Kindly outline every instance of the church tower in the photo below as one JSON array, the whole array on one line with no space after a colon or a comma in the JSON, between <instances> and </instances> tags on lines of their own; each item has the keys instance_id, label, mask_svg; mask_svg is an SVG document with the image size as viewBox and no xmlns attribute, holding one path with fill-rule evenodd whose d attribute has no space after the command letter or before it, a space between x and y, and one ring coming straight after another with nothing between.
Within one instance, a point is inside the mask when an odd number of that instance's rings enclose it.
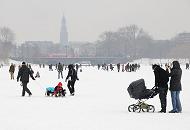
<instances>
[{"instance_id":1,"label":"church tower","mask_svg":"<svg viewBox=\"0 0 190 130\"><path fill-rule=\"evenodd\" d=\"M64 46L68 46L68 34L66 24L66 20L64 15L63 15L61 23L60 37L60 44Z\"/></svg>"}]
</instances>

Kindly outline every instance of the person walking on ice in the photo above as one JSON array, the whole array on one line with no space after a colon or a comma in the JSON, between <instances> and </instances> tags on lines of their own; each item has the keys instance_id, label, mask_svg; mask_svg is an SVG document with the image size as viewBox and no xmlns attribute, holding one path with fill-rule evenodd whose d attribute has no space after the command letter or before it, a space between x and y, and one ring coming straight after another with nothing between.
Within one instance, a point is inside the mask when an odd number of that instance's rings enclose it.
<instances>
[{"instance_id":1,"label":"person walking on ice","mask_svg":"<svg viewBox=\"0 0 190 130\"><path fill-rule=\"evenodd\" d=\"M58 71L58 79L60 79L60 74L62 79L63 79L63 72L62 74L63 70L63 65L59 62L58 66L56 67Z\"/></svg>"},{"instance_id":2,"label":"person walking on ice","mask_svg":"<svg viewBox=\"0 0 190 130\"><path fill-rule=\"evenodd\" d=\"M71 96L74 96L75 91L74 87L76 80L79 80L77 75L77 71L75 70L73 65L71 64L69 65L68 66L68 70L69 68L68 74L65 81L66 83L68 79L68 81L67 86L70 92Z\"/></svg>"},{"instance_id":3,"label":"person walking on ice","mask_svg":"<svg viewBox=\"0 0 190 130\"><path fill-rule=\"evenodd\" d=\"M14 80L14 75L15 69L15 65L12 63L9 69L10 77L11 75L11 80Z\"/></svg>"},{"instance_id":4,"label":"person walking on ice","mask_svg":"<svg viewBox=\"0 0 190 130\"><path fill-rule=\"evenodd\" d=\"M34 80L36 79L34 78L32 73L28 67L27 67L25 62L22 62L22 65L20 69L19 70L17 77L17 82L19 82L19 78L22 83L23 90L22 91L22 96L25 96L25 92L27 92L29 95L30 97L32 95L31 91L27 88L27 84L29 83L29 76Z\"/></svg>"}]
</instances>

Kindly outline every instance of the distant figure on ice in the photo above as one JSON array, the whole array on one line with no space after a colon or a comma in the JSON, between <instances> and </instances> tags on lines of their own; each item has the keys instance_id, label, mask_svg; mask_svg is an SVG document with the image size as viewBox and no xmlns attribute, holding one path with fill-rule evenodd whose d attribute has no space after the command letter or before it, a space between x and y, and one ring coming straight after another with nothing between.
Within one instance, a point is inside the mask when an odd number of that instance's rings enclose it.
<instances>
[{"instance_id":1,"label":"distant figure on ice","mask_svg":"<svg viewBox=\"0 0 190 130\"><path fill-rule=\"evenodd\" d=\"M53 70L52 66L54 65L50 64L49 67L49 71L53 71Z\"/></svg>"},{"instance_id":2,"label":"distant figure on ice","mask_svg":"<svg viewBox=\"0 0 190 130\"><path fill-rule=\"evenodd\" d=\"M17 78L17 82L19 82L19 78L22 83L23 88L22 92L22 96L25 96L25 92L27 92L29 95L30 97L32 94L28 88L27 89L27 85L29 82L29 75L34 81L35 79L32 74L32 73L28 67L27 67L25 62L22 62L22 66L19 70Z\"/></svg>"},{"instance_id":3,"label":"distant figure on ice","mask_svg":"<svg viewBox=\"0 0 190 130\"><path fill-rule=\"evenodd\" d=\"M14 80L14 75L15 69L15 65L12 63L9 69L10 77L11 75L11 80Z\"/></svg>"},{"instance_id":4,"label":"distant figure on ice","mask_svg":"<svg viewBox=\"0 0 190 130\"><path fill-rule=\"evenodd\" d=\"M114 68L112 64L110 64L110 69L112 72Z\"/></svg>"},{"instance_id":5,"label":"distant figure on ice","mask_svg":"<svg viewBox=\"0 0 190 130\"><path fill-rule=\"evenodd\" d=\"M76 70L78 73L79 66L80 65L76 64Z\"/></svg>"},{"instance_id":6,"label":"distant figure on ice","mask_svg":"<svg viewBox=\"0 0 190 130\"><path fill-rule=\"evenodd\" d=\"M189 63L186 63L186 69L189 69Z\"/></svg>"},{"instance_id":7,"label":"distant figure on ice","mask_svg":"<svg viewBox=\"0 0 190 130\"><path fill-rule=\"evenodd\" d=\"M155 86L157 86L158 87L159 95L161 106L161 110L158 112L162 113L166 113L167 100L166 96L167 97L168 88L168 84L167 84L169 80L168 72L163 69L158 65L154 64L153 66L152 64L152 69L154 70L155 80Z\"/></svg>"},{"instance_id":8,"label":"distant figure on ice","mask_svg":"<svg viewBox=\"0 0 190 130\"><path fill-rule=\"evenodd\" d=\"M63 65L59 62L58 66L56 63L57 67L58 73L58 79L60 79L60 74L62 79L63 79L63 72L62 74L63 70Z\"/></svg>"},{"instance_id":9,"label":"distant figure on ice","mask_svg":"<svg viewBox=\"0 0 190 130\"><path fill-rule=\"evenodd\" d=\"M120 62L119 64L118 62L117 67L118 73L120 70Z\"/></svg>"},{"instance_id":10,"label":"distant figure on ice","mask_svg":"<svg viewBox=\"0 0 190 130\"><path fill-rule=\"evenodd\" d=\"M40 78L40 74L38 70L35 76L35 78Z\"/></svg>"},{"instance_id":11,"label":"distant figure on ice","mask_svg":"<svg viewBox=\"0 0 190 130\"><path fill-rule=\"evenodd\" d=\"M67 86L69 90L71 95L74 96L75 88L74 90L75 81L78 80L79 80L77 75L77 71L75 70L73 65L72 64L68 65L68 70L69 68L68 74L65 81L66 83L68 79L68 81Z\"/></svg>"}]
</instances>

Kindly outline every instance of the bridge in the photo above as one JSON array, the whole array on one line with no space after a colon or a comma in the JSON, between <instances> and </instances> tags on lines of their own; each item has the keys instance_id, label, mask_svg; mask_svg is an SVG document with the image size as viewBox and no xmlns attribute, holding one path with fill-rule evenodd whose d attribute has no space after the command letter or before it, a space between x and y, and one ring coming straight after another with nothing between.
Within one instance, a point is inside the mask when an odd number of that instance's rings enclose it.
<instances>
[{"instance_id":1,"label":"bridge","mask_svg":"<svg viewBox=\"0 0 190 130\"><path fill-rule=\"evenodd\" d=\"M97 64L101 64L106 63L106 64L115 63L124 63L129 62L129 58L121 57L32 57L28 58L24 57L11 57L10 59L18 61L24 61L29 63L42 64L55 64L60 62L61 63L66 64L83 63Z\"/></svg>"}]
</instances>

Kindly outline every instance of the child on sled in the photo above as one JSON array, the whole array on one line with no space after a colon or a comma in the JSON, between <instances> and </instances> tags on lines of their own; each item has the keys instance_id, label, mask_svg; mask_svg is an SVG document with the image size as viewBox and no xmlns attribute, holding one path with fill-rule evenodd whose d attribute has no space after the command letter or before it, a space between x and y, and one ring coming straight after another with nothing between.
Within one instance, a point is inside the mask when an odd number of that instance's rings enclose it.
<instances>
[{"instance_id":1,"label":"child on sled","mask_svg":"<svg viewBox=\"0 0 190 130\"><path fill-rule=\"evenodd\" d=\"M55 87L50 87L46 88L46 95L49 96L62 97L64 97L66 93L66 91L67 90L63 89L62 84L60 81L57 86L54 88Z\"/></svg>"}]
</instances>

